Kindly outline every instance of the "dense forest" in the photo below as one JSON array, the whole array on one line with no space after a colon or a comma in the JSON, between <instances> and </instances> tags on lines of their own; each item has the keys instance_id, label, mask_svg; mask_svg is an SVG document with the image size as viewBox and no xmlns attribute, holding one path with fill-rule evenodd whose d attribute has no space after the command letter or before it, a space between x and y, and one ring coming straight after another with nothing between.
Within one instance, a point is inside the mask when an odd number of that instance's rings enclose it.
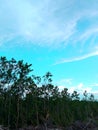
<instances>
[{"instance_id":1,"label":"dense forest","mask_svg":"<svg viewBox=\"0 0 98 130\"><path fill-rule=\"evenodd\" d=\"M6 126L10 128L17 128L30 125L36 126L44 121L48 118L57 126L61 126L64 127L69 125L76 120L80 120L84 121L88 119L90 117L96 117L98 114L98 102L94 99L94 95L92 93L89 97L86 91L83 93L83 97L81 100L77 91L73 91L73 93L69 93L67 88L65 88L61 91L60 91L58 86L54 86L52 82L52 75L49 71L43 76L37 76L33 75L32 64L24 63L23 59L18 61L13 58L11 60L7 60L7 58L5 57L0 57L0 125L2 125Z\"/></svg>"}]
</instances>

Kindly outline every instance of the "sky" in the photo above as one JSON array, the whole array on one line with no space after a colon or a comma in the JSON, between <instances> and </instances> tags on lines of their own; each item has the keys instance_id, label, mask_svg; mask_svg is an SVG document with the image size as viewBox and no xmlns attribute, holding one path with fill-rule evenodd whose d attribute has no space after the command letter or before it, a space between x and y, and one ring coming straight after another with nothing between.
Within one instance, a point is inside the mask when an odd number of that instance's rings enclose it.
<instances>
[{"instance_id":1,"label":"sky","mask_svg":"<svg viewBox=\"0 0 98 130\"><path fill-rule=\"evenodd\" d=\"M98 94L98 0L0 0L0 56L5 56L9 59L14 58L17 60L24 60L24 62L31 63L34 70L33 74L42 76L48 71L53 74L53 81L54 85L58 85L61 91L64 88L68 88L69 92L73 92L75 90L79 92L79 93L83 93L86 89L88 93L93 93L97 98Z\"/></svg>"}]
</instances>

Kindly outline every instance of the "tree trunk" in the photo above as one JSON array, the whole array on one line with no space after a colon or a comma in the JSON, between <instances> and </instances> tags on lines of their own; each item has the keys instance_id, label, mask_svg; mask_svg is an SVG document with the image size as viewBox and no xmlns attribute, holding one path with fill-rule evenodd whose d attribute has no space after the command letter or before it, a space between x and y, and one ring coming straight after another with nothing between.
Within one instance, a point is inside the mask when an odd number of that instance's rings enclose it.
<instances>
[{"instance_id":1,"label":"tree trunk","mask_svg":"<svg viewBox=\"0 0 98 130\"><path fill-rule=\"evenodd\" d=\"M18 128L19 116L19 98L18 96L17 105L17 113L16 126L16 130Z\"/></svg>"}]
</instances>

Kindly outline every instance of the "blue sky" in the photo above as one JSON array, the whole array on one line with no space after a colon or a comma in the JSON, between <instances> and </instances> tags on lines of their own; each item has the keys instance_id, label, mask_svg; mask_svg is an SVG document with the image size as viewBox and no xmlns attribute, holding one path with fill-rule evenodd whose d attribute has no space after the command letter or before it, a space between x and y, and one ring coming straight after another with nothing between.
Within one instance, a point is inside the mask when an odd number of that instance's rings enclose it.
<instances>
[{"instance_id":1,"label":"blue sky","mask_svg":"<svg viewBox=\"0 0 98 130\"><path fill-rule=\"evenodd\" d=\"M44 75L49 70L53 75L54 84L59 86L60 89L66 87L69 89L69 93L76 89L80 93L86 90L90 93L93 93L96 97L98 94L98 0L42 0L44 1L38 0L0 0L0 56L6 56L8 59L13 57L18 60L22 59L26 62L31 63L34 70L34 75Z\"/></svg>"}]
</instances>

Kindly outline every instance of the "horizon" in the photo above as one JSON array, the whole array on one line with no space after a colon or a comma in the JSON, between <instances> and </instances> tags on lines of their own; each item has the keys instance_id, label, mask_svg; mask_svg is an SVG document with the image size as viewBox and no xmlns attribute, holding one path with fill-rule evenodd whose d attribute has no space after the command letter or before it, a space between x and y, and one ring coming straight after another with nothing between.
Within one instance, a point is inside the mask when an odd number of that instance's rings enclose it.
<instances>
[{"instance_id":1,"label":"horizon","mask_svg":"<svg viewBox=\"0 0 98 130\"><path fill-rule=\"evenodd\" d=\"M53 74L53 84L59 86L59 89L68 88L70 93L75 90L82 94L86 89L88 93L92 93L98 100L98 7L97 0L81 0L83 1L74 0L70 1L66 0L61 0L63 1L58 0L54 1L50 0L43 0L43 4L40 0L35 1L27 0L29 1L23 0L0 0L0 56L5 56L9 59L14 58L17 60L23 60L28 63L32 64L34 70L34 74L39 76L43 76L48 71Z\"/></svg>"}]
</instances>

